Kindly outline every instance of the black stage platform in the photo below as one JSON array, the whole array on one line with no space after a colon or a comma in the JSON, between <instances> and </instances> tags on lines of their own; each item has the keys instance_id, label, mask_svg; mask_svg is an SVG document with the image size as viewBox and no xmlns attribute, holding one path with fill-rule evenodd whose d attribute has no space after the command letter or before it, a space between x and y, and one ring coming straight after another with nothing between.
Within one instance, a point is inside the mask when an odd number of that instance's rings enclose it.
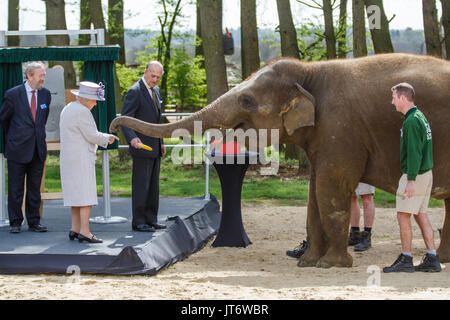
<instances>
[{"instance_id":1,"label":"black stage platform","mask_svg":"<svg viewBox=\"0 0 450 320\"><path fill-rule=\"evenodd\" d=\"M104 241L100 244L79 243L76 239L70 242L68 235L71 225L70 208L64 207L61 199L44 202L44 211L41 223L49 228L47 233L28 232L26 222L22 227L22 234L9 234L9 227L0 227L0 274L68 273L68 266L77 266L82 273L133 275L141 274L154 275L161 269L185 258L205 245L216 233L220 223L219 203L212 195L208 202L203 197L195 198L160 198L159 223L165 223L168 228L151 233L131 231L131 198L111 198L111 212L113 216L127 217L128 222L115 224L91 224L91 232ZM99 205L93 208L91 217L103 215L102 199L99 199Z\"/></svg>"}]
</instances>

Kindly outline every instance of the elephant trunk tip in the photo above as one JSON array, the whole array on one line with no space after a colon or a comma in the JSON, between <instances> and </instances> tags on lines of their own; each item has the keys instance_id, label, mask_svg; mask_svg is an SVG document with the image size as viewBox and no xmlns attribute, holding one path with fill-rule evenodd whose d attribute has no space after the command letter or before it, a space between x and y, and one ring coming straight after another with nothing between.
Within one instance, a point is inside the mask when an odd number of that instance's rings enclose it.
<instances>
[{"instance_id":1,"label":"elephant trunk tip","mask_svg":"<svg viewBox=\"0 0 450 320\"><path fill-rule=\"evenodd\" d=\"M113 119L110 125L109 130L110 133L115 133L119 131L120 121L120 117L118 118Z\"/></svg>"}]
</instances>

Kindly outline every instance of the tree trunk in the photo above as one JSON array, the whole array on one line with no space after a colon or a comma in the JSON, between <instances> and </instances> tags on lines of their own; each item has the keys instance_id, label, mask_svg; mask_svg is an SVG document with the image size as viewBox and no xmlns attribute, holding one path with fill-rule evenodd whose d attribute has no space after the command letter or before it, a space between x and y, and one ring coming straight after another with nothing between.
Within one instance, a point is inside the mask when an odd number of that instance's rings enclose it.
<instances>
[{"instance_id":1,"label":"tree trunk","mask_svg":"<svg viewBox=\"0 0 450 320\"><path fill-rule=\"evenodd\" d=\"M352 2L353 36L353 53L354 57L367 56L366 31L365 21L364 4L364 0L353 0Z\"/></svg>"},{"instance_id":2,"label":"tree trunk","mask_svg":"<svg viewBox=\"0 0 450 320\"><path fill-rule=\"evenodd\" d=\"M299 49L298 47L296 30L294 25L291 11L290 2L285 0L277 0L277 8L279 20L279 27L281 47L281 52L282 56L287 56L296 58L300 59Z\"/></svg>"},{"instance_id":3,"label":"tree trunk","mask_svg":"<svg viewBox=\"0 0 450 320\"><path fill-rule=\"evenodd\" d=\"M281 0L277 0L277 8L279 20L279 27L281 47L281 55L284 56L294 57L295 58L300 59L300 55L297 40L297 35L293 21L291 9L289 1ZM280 145L280 150L284 151L285 155L285 159L299 159L299 149L296 145L292 144Z\"/></svg>"},{"instance_id":4,"label":"tree trunk","mask_svg":"<svg viewBox=\"0 0 450 320\"><path fill-rule=\"evenodd\" d=\"M444 30L444 34L445 40L444 38L445 43L446 59L450 61L450 0L441 0L442 6L442 22Z\"/></svg>"},{"instance_id":5,"label":"tree trunk","mask_svg":"<svg viewBox=\"0 0 450 320\"><path fill-rule=\"evenodd\" d=\"M108 0L108 31L110 44L117 44L120 46L118 63L124 65L126 64L125 48L124 41L124 17L123 0ZM117 113L122 113L123 97L121 91L120 83L117 76L116 66L114 63L114 81L115 91L116 109ZM127 161L130 157L129 153L127 149L119 149L119 160L122 162ZM119 132L119 145L126 145L127 143L122 131Z\"/></svg>"},{"instance_id":6,"label":"tree trunk","mask_svg":"<svg viewBox=\"0 0 450 320\"><path fill-rule=\"evenodd\" d=\"M108 0L108 22L109 40L109 44L117 44L120 46L118 63L124 65L126 64L125 55L124 34L123 5L123 0ZM114 64L114 74L115 94L117 109L118 113L121 110L123 102L123 98L120 92L121 92L120 84L118 80L116 71L116 67Z\"/></svg>"},{"instance_id":7,"label":"tree trunk","mask_svg":"<svg viewBox=\"0 0 450 320\"><path fill-rule=\"evenodd\" d=\"M199 5L198 0L197 0L196 7L196 40L195 53L195 57L200 56L204 57L204 52L202 43L201 24L200 8ZM200 67L203 69L205 68L205 64L204 59L203 60Z\"/></svg>"},{"instance_id":8,"label":"tree trunk","mask_svg":"<svg viewBox=\"0 0 450 320\"><path fill-rule=\"evenodd\" d=\"M281 0L277 0L277 8L279 20L279 27L281 47L281 55L295 58L300 59L300 52L298 46L296 29L295 28L293 21L291 9L289 1ZM297 146L293 144L287 144L283 145L280 145L280 151L283 151L285 155L285 159L299 159L300 162L300 156L303 151Z\"/></svg>"},{"instance_id":9,"label":"tree trunk","mask_svg":"<svg viewBox=\"0 0 450 320\"><path fill-rule=\"evenodd\" d=\"M376 54L381 53L387 53L394 52L389 30L389 23L385 14L383 4L383 0L365 0L366 9L368 17L371 12L369 12L368 8L373 5L377 6L380 11L380 19L379 24L380 28L374 28L370 27L371 35L374 47L375 52Z\"/></svg>"},{"instance_id":10,"label":"tree trunk","mask_svg":"<svg viewBox=\"0 0 450 320\"><path fill-rule=\"evenodd\" d=\"M333 18L333 11L332 7L331 0L323 0L324 24L325 22L325 36L327 51L327 59L331 59L336 58L336 38L334 33Z\"/></svg>"},{"instance_id":11,"label":"tree trunk","mask_svg":"<svg viewBox=\"0 0 450 320\"><path fill-rule=\"evenodd\" d=\"M340 3L339 29L338 38L337 40L338 44L338 58L346 58L347 50L346 42L347 24L347 0L341 0Z\"/></svg>"},{"instance_id":12,"label":"tree trunk","mask_svg":"<svg viewBox=\"0 0 450 320\"><path fill-rule=\"evenodd\" d=\"M212 102L228 90L226 67L223 45L222 24L222 0L199 0L201 24L201 31L203 43L203 47L205 58L205 63L207 87L207 101Z\"/></svg>"},{"instance_id":13,"label":"tree trunk","mask_svg":"<svg viewBox=\"0 0 450 320\"><path fill-rule=\"evenodd\" d=\"M439 29L437 17L437 13L436 4L435 0L422 0L422 6L424 27L425 41L426 45L427 55L442 57L442 48L440 43L439 34Z\"/></svg>"},{"instance_id":14,"label":"tree trunk","mask_svg":"<svg viewBox=\"0 0 450 320\"><path fill-rule=\"evenodd\" d=\"M254 72L259 69L260 65L257 25L256 10L256 0L241 0L241 50L242 72L242 79L244 80Z\"/></svg>"},{"instance_id":15,"label":"tree trunk","mask_svg":"<svg viewBox=\"0 0 450 320\"><path fill-rule=\"evenodd\" d=\"M91 27L91 20L90 5L90 1L88 0L80 0L80 29L90 29ZM79 45L89 45L90 43L90 35L80 35L79 38Z\"/></svg>"},{"instance_id":16,"label":"tree trunk","mask_svg":"<svg viewBox=\"0 0 450 320\"><path fill-rule=\"evenodd\" d=\"M45 0L46 8L46 30L62 30L67 29L65 14L65 0ZM76 76L72 61L54 61L49 63L50 66L56 65L60 65L64 68L64 72L65 88L67 89L76 87ZM50 36L47 36L47 46L70 45L70 39L68 35L54 35Z\"/></svg>"},{"instance_id":17,"label":"tree trunk","mask_svg":"<svg viewBox=\"0 0 450 320\"><path fill-rule=\"evenodd\" d=\"M18 31L19 29L19 0L8 0L8 30L11 31ZM19 46L20 44L20 40L19 36L10 36L8 37L7 38L7 46Z\"/></svg>"},{"instance_id":18,"label":"tree trunk","mask_svg":"<svg viewBox=\"0 0 450 320\"><path fill-rule=\"evenodd\" d=\"M101 0L90 0L90 4L91 20L94 26L94 29L104 29L105 43L106 44L110 44L109 35L107 31L103 12Z\"/></svg>"},{"instance_id":19,"label":"tree trunk","mask_svg":"<svg viewBox=\"0 0 450 320\"><path fill-rule=\"evenodd\" d=\"M108 0L108 28L110 39L110 44L117 44L120 46L118 63L122 64L126 64L125 50L124 39L124 7L123 0Z\"/></svg>"}]
</instances>

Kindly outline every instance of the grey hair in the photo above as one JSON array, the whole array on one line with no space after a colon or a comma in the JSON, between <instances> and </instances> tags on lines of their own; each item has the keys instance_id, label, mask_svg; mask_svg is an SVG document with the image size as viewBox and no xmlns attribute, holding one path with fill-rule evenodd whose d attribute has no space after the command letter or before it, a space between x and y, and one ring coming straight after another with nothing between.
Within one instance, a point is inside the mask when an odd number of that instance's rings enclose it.
<instances>
[{"instance_id":1,"label":"grey hair","mask_svg":"<svg viewBox=\"0 0 450 320\"><path fill-rule=\"evenodd\" d=\"M162 71L162 74L164 74L164 70L163 66L159 61L155 60L151 61L147 64L146 70L147 69L149 69L154 66L158 66Z\"/></svg>"},{"instance_id":2,"label":"grey hair","mask_svg":"<svg viewBox=\"0 0 450 320\"><path fill-rule=\"evenodd\" d=\"M43 63L39 62L31 62L29 63L28 63L25 69L25 76L28 75L33 75L36 69L40 69L40 68L45 70L45 66Z\"/></svg>"}]
</instances>

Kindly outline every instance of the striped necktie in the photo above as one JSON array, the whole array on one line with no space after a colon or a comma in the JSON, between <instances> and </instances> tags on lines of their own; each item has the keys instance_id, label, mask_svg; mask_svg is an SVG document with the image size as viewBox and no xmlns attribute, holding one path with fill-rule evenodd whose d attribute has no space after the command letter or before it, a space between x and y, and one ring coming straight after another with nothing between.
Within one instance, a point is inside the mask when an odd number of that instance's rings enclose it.
<instances>
[{"instance_id":1,"label":"striped necktie","mask_svg":"<svg viewBox=\"0 0 450 320\"><path fill-rule=\"evenodd\" d=\"M154 88L151 88L152 96L152 100L153 100L157 115L159 115L159 111L158 106L157 99Z\"/></svg>"}]
</instances>

